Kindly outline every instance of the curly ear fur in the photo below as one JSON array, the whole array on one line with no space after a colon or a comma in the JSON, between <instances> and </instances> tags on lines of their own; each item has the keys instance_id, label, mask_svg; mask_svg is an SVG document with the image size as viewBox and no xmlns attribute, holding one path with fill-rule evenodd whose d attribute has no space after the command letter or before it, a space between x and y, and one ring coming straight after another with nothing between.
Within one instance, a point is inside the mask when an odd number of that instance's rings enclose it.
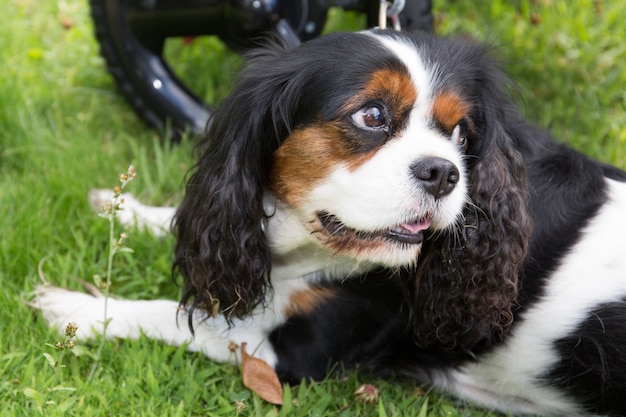
<instances>
[{"instance_id":1,"label":"curly ear fur","mask_svg":"<svg viewBox=\"0 0 626 417\"><path fill-rule=\"evenodd\" d=\"M265 217L263 209L263 194L269 187L268 174L274 152L298 124L333 114L364 81L358 77L359 71L336 71L333 66L336 62L346 62L346 56L352 56L352 62L346 63L346 68L357 68L360 61L359 55L349 53L359 41L363 50L381 46L367 36L336 33L294 48L276 45L257 50L249 58L249 63L237 85L215 113L210 124L204 151L188 183L185 196L175 218L174 227L177 238L174 273L180 273L185 281L181 305L190 310L201 308L213 313L220 309L228 320L245 315L266 299L265 295L270 286L271 254L262 227ZM320 97L323 91L335 92L331 97ZM351 41L336 42L338 37L349 37Z\"/></svg>"},{"instance_id":2,"label":"curly ear fur","mask_svg":"<svg viewBox=\"0 0 626 417\"><path fill-rule=\"evenodd\" d=\"M174 222L174 230L177 237L175 252L174 273L182 275L184 283L181 306L192 312L198 307L213 315L219 311L229 320L246 314L263 301L270 284L271 254L262 228L266 219L263 208L263 195L268 185L268 165L272 154L289 130L290 110L296 107L297 92L284 87L291 75L288 70L281 71L276 68L284 49L278 45L251 56L249 66L243 73L241 80L212 117L205 141L201 145L201 156L187 184L184 200L178 209Z\"/></svg>"},{"instance_id":3,"label":"curly ear fur","mask_svg":"<svg viewBox=\"0 0 626 417\"><path fill-rule=\"evenodd\" d=\"M500 149L495 149L492 155L477 164L472 175L474 181L471 192L473 204L467 206L464 213L464 222L456 229L427 242L419 269L415 305L417 319L419 323L416 334L420 344L426 347L434 345L447 350L466 350L490 344L501 339L512 322L521 270L525 258L531 227L531 220L526 210L528 202L527 192L523 182L523 167L514 152L504 152Z\"/></svg>"},{"instance_id":4,"label":"curly ear fur","mask_svg":"<svg viewBox=\"0 0 626 417\"><path fill-rule=\"evenodd\" d=\"M515 147L514 138L518 136L514 130L525 128L518 123L517 113L493 81L499 74L492 74L485 78L485 91L479 109L476 140L484 142L468 156L469 170L469 194L471 202L466 205L461 223L453 229L426 241L418 266L414 306L416 339L422 347L465 352L475 351L502 339L506 331L512 323L522 271L532 230L532 221L529 211L529 193L523 158Z\"/></svg>"}]
</instances>

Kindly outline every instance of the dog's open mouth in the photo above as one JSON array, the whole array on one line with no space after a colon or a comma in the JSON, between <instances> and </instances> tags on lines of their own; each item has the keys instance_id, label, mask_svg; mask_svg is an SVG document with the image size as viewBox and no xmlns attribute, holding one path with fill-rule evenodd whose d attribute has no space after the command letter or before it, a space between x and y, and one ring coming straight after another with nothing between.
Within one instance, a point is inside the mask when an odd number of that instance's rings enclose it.
<instances>
[{"instance_id":1,"label":"dog's open mouth","mask_svg":"<svg viewBox=\"0 0 626 417\"><path fill-rule=\"evenodd\" d=\"M426 217L409 222L400 224L394 227L388 229L373 231L361 231L353 229L347 226L337 217L327 212L318 212L317 216L323 228L324 233L332 237L340 237L340 238L352 236L362 240L374 240L383 239L400 243L414 245L421 244L424 239L424 231L429 228L431 224L431 220Z\"/></svg>"}]
</instances>

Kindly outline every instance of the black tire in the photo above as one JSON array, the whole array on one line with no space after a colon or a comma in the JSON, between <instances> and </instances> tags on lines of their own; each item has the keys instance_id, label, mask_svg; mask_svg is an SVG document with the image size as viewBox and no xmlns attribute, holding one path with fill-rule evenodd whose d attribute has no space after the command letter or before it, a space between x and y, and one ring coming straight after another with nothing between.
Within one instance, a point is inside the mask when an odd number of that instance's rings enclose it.
<instances>
[{"instance_id":1,"label":"black tire","mask_svg":"<svg viewBox=\"0 0 626 417\"><path fill-rule=\"evenodd\" d=\"M112 75L120 91L139 117L150 126L162 131L169 127L172 139L179 139L185 130L195 134L203 134L210 115L210 108L179 79L162 56L165 40L169 37L211 35L217 35L231 48L240 50L252 45L258 37L273 30L276 22L270 22L267 12L257 13L246 10L244 14L237 7L245 3L231 0L90 0L91 14L101 53L106 62L108 72ZM318 2L313 0L288 1L280 3L279 13L295 29L296 35L304 40L318 35L326 18L326 10L314 6ZM234 20L230 22L224 16Z\"/></svg>"},{"instance_id":2,"label":"black tire","mask_svg":"<svg viewBox=\"0 0 626 417\"><path fill-rule=\"evenodd\" d=\"M150 126L163 131L170 122L172 138L178 139L187 128L191 133L198 134L204 130L210 111L197 96L187 89L171 70L161 55L163 48L165 37L154 35L150 38L137 38L128 20L129 7L127 0L90 0L91 11L96 37L99 43L101 54L105 59L108 72L113 76L120 91L139 117Z\"/></svg>"}]
</instances>

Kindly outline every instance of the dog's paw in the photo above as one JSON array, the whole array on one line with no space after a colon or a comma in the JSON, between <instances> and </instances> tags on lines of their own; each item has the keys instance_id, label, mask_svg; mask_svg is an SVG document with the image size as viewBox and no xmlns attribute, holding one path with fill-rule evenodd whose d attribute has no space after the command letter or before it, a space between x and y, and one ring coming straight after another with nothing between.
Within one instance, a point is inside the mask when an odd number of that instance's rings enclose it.
<instances>
[{"instance_id":1,"label":"dog's paw","mask_svg":"<svg viewBox=\"0 0 626 417\"><path fill-rule=\"evenodd\" d=\"M113 190L105 189L91 189L88 194L88 201L91 208L96 212L102 212L104 207L107 203L112 201L114 194Z\"/></svg>"},{"instance_id":2,"label":"dog's paw","mask_svg":"<svg viewBox=\"0 0 626 417\"><path fill-rule=\"evenodd\" d=\"M157 237L165 236L169 231L175 211L174 207L158 207L148 206L143 204L129 193L123 193L120 198L120 210L116 212L116 217L122 226L127 227L136 227L140 230L145 231L149 231ZM89 192L88 198L89 203L94 211L101 212L103 207L108 203L112 201L114 195L112 190L104 189L94 189Z\"/></svg>"},{"instance_id":3,"label":"dog's paw","mask_svg":"<svg viewBox=\"0 0 626 417\"><path fill-rule=\"evenodd\" d=\"M30 306L40 311L48 326L56 329L59 333L63 334L68 323L72 322L78 325L77 336L82 339L91 338L102 332L103 324L104 298L48 285L42 285L35 290L34 297L29 303Z\"/></svg>"}]
</instances>

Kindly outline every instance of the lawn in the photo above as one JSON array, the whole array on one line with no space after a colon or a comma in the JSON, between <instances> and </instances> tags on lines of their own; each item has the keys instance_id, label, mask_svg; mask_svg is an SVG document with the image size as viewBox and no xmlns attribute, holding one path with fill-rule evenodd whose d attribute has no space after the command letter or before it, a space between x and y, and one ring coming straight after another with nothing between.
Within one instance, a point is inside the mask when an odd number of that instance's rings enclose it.
<instances>
[{"instance_id":1,"label":"lawn","mask_svg":"<svg viewBox=\"0 0 626 417\"><path fill-rule=\"evenodd\" d=\"M409 381L382 381L354 371L322 382L286 387L284 407L268 405L243 387L239 370L148 340L106 342L91 381L87 378L95 359L95 347L77 341L84 353L77 357L67 353L56 371L43 354L59 359L60 353L48 345L60 340L23 301L44 277L53 284L79 289L76 277L90 281L107 268L108 223L93 213L86 199L89 188L113 186L130 163L137 167L138 177L127 189L152 204L174 203L179 200L185 174L192 164L190 139L173 146L160 134L147 129L136 117L118 93L99 56L85 0L3 0L0 7L0 211L0 317L0 415L42 415L115 416L294 415L329 416L487 416L489 412L417 388ZM626 1L519 0L465 1L435 1L438 33L468 35L493 43L519 86L518 100L528 117L552 131L559 139L604 161L626 169L626 26ZM158 240L149 234L129 229L126 243L135 253L118 255L113 270L113 293L128 298L178 297L178 288L170 279L172 238ZM222 53L206 54L201 43L188 47L174 41L168 51L191 81L199 74L217 74L219 82L200 81L198 88L206 88L205 96L215 103L228 91L235 64L215 70ZM352 392L363 383L374 384L381 392L378 403L367 405L357 402ZM334 20L335 27L354 23L354 18L337 15Z\"/></svg>"}]
</instances>

